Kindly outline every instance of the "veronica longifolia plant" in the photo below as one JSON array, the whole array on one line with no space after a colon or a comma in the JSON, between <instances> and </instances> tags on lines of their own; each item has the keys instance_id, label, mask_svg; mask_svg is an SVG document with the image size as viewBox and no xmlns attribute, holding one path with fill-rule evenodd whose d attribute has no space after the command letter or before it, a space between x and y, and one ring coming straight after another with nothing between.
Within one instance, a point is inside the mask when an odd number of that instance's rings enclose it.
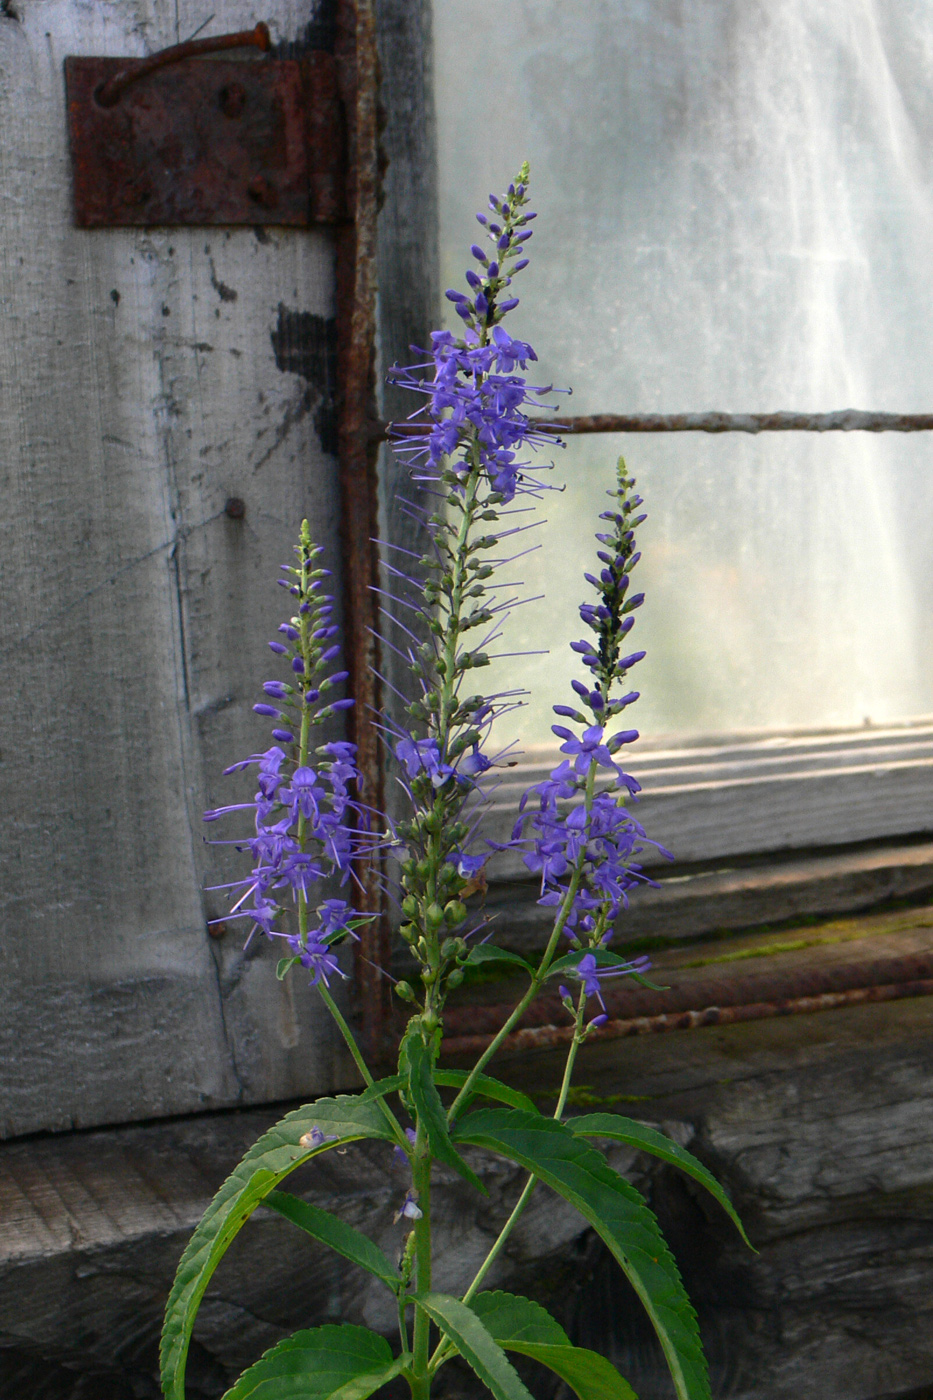
<instances>
[{"instance_id":1,"label":"veronica longifolia plant","mask_svg":"<svg viewBox=\"0 0 933 1400\"><path fill-rule=\"evenodd\" d=\"M361 811L353 745L312 742L318 726L353 700L332 698L347 672L330 670L339 654L318 552L303 524L295 564L284 568L292 612L271 644L284 674L265 682L257 712L271 721L273 745L227 771L256 768L255 798L207 813L207 821L248 811L254 829L233 843L251 856L251 872L232 887L233 915L281 946L280 977L305 971L335 1018L365 1082L363 1092L315 1102L290 1114L258 1141L217 1194L182 1257L167 1311L161 1355L166 1400L183 1400L186 1353L200 1300L226 1248L257 1206L264 1204L386 1285L399 1314L397 1345L360 1325L327 1325L298 1332L266 1353L226 1392L226 1400L292 1400L309 1397L363 1400L395 1377L404 1377L415 1400L427 1400L437 1370L459 1354L498 1400L531 1400L507 1353L523 1354L550 1368L584 1400L625 1400L634 1393L607 1359L577 1346L541 1305L483 1286L537 1183L564 1196L601 1237L638 1293L662 1344L679 1400L707 1400L709 1387L696 1319L656 1220L635 1188L611 1168L592 1140L618 1140L681 1168L712 1193L742 1230L728 1197L702 1164L663 1134L612 1112L563 1118L578 1049L608 1018L602 987L609 977L643 978L648 960L627 961L608 946L631 887L644 878L637 859L648 838L629 808L639 786L619 765L618 754L638 736L621 718L636 696L627 675L643 656L628 640L643 595L632 589L642 502L621 461L598 541L599 572L585 575L593 594L579 608L587 636L571 644L581 663L569 702L554 704L562 761L522 797L510 843L540 882L540 904L553 911L552 930L536 967L500 948L467 902L499 847L481 836L485 794L499 762L492 730L515 693L486 694L475 687L514 604L491 581L545 487L529 453L555 440L540 412L549 389L526 382L536 353L503 326L531 234L526 166L504 196L491 198L465 291L449 290L462 332L437 331L425 361L393 376L422 399L413 416L420 428L398 442L428 508L415 504L431 545L424 557L388 566L398 588L386 643L402 652L419 681L407 728L384 731L410 810L379 838L372 814ZM411 951L420 988L401 982L395 990L415 1008L400 1044L398 1074L375 1082L330 986L346 974L337 950L370 914L342 896L319 897L322 882L347 894L353 866L378 844L389 845L400 865L401 934ZM526 1169L528 1182L464 1295L441 1293L432 1287L431 1174L440 1161L483 1192L477 1159L467 1162L463 1148L482 1148ZM383 1140L406 1164L410 1183L398 1202L396 1247L391 1258L364 1232L278 1187L287 1174L321 1152L364 1138ZM554 976L571 1024L566 1066L553 1117L483 1071L538 991ZM527 991L470 1071L439 1068L445 1000L470 965L505 958L527 976Z\"/></svg>"}]
</instances>

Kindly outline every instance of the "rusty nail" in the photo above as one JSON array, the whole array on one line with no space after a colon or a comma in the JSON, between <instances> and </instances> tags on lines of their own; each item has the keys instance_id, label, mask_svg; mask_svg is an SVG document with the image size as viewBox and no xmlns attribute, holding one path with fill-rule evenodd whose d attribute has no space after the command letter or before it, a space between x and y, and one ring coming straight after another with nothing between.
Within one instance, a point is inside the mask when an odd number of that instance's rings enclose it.
<instances>
[{"instance_id":1,"label":"rusty nail","mask_svg":"<svg viewBox=\"0 0 933 1400\"><path fill-rule=\"evenodd\" d=\"M225 116L232 119L241 116L246 103L246 91L240 83L232 82L221 89L219 96L219 102L221 110Z\"/></svg>"},{"instance_id":2,"label":"rusty nail","mask_svg":"<svg viewBox=\"0 0 933 1400\"><path fill-rule=\"evenodd\" d=\"M224 512L231 520L241 520L245 517L246 511L246 505L243 499L236 497L231 497L226 500L224 508Z\"/></svg>"},{"instance_id":3,"label":"rusty nail","mask_svg":"<svg viewBox=\"0 0 933 1400\"><path fill-rule=\"evenodd\" d=\"M101 84L94 95L98 105L108 108L116 105L128 87L150 73L169 64L200 55L239 47L255 47L267 53L271 46L271 38L267 25L261 22L250 30L174 45L144 59L132 63Z\"/></svg>"},{"instance_id":4,"label":"rusty nail","mask_svg":"<svg viewBox=\"0 0 933 1400\"><path fill-rule=\"evenodd\" d=\"M278 193L274 185L265 177L261 175L256 175L247 187L248 196L255 202L265 208L274 208L278 202Z\"/></svg>"}]
</instances>

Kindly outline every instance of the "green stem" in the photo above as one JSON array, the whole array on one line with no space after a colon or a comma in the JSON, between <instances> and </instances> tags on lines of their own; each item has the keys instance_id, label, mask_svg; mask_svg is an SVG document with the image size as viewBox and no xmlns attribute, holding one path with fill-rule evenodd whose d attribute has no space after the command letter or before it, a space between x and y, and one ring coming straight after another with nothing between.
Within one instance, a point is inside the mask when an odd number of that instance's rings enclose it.
<instances>
[{"instance_id":1,"label":"green stem","mask_svg":"<svg viewBox=\"0 0 933 1400\"><path fill-rule=\"evenodd\" d=\"M311 724L310 707L303 703L303 691L301 697L301 726L299 734L299 746L298 767L307 766ZM308 617L299 611L300 646L306 674L310 674L311 647ZM307 943L309 916L308 900L304 890L299 888L298 901L299 940L304 948ZM303 546L301 558L302 565L301 578L301 598L306 598L309 586L308 567L306 552ZM303 854L305 850L305 837L306 819L303 811L299 810L296 836L299 849Z\"/></svg>"},{"instance_id":2,"label":"green stem","mask_svg":"<svg viewBox=\"0 0 933 1400\"><path fill-rule=\"evenodd\" d=\"M322 982L317 985L320 994L337 1025L346 1043L367 1087L372 1087L375 1082L352 1032L327 987ZM399 1144L408 1155L411 1150L409 1142L399 1122L383 1098L379 1097L376 1101Z\"/></svg>"},{"instance_id":3,"label":"green stem","mask_svg":"<svg viewBox=\"0 0 933 1400\"><path fill-rule=\"evenodd\" d=\"M562 1082L556 1106L553 1117L560 1121L571 1085L572 1075L578 1051L583 1039L582 1029L585 1012L586 996L585 987L581 986L577 1005L573 1036L569 1049Z\"/></svg>"},{"instance_id":4,"label":"green stem","mask_svg":"<svg viewBox=\"0 0 933 1400\"><path fill-rule=\"evenodd\" d=\"M508 1018L479 1058L453 1102L448 1113L448 1120L452 1121L460 1104L467 1098L477 1077L517 1023L545 980L582 879L585 852L580 852L545 951L528 989ZM584 801L587 815L591 808L595 790L596 762L592 761L587 775Z\"/></svg>"},{"instance_id":5,"label":"green stem","mask_svg":"<svg viewBox=\"0 0 933 1400\"><path fill-rule=\"evenodd\" d=\"M421 1218L414 1222L416 1285L419 1292L430 1292L432 1271L431 1264L430 1187L431 1160L427 1146L423 1125L418 1124L413 1165L413 1184L418 1205L422 1213ZM413 1373L411 1384L413 1400L429 1400L431 1376L429 1362L430 1320L427 1314L415 1303L412 1352L413 1356Z\"/></svg>"},{"instance_id":6,"label":"green stem","mask_svg":"<svg viewBox=\"0 0 933 1400\"><path fill-rule=\"evenodd\" d=\"M528 1179L516 1204L462 1299L464 1303L469 1304L504 1247L516 1223L528 1205L537 1183L537 1177L532 1174ZM571 1084L573 1069L578 1050L583 1039L582 1032L586 1000L585 988L581 987L576 1010L573 1036L564 1070L562 1082L553 1118L559 1120L563 1112ZM443 1341L436 1348L430 1364L433 1371L450 1355L450 1345Z\"/></svg>"}]
</instances>

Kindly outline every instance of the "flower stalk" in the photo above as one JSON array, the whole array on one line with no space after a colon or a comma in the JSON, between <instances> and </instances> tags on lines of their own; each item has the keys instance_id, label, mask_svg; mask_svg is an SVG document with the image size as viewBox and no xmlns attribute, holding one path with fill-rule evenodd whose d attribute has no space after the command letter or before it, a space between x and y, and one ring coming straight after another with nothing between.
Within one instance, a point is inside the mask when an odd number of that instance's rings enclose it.
<instances>
[{"instance_id":1,"label":"flower stalk","mask_svg":"<svg viewBox=\"0 0 933 1400\"><path fill-rule=\"evenodd\" d=\"M518 306L512 280L525 268L531 221L527 168L479 217L486 245L474 244L466 292L448 290L462 332L436 331L423 363L393 372L394 380L418 394L429 433L399 441L420 497L408 506L426 528L430 548L407 571L390 566L398 600L420 617L422 641L388 610L389 644L406 659L419 684L402 728L385 723L383 737L409 805L405 818L379 832L360 801L354 746L340 740L315 744L316 731L353 703L335 697L348 673L331 669L339 653L320 554L304 521L294 563L280 580L294 610L270 645L287 676L265 682L257 713L272 722L272 746L226 771L257 770L254 800L208 812L206 820L250 811L254 833L234 843L251 855L251 873L230 886L234 915L282 947L280 978L305 968L345 1041L366 1089L361 1095L317 1102L277 1126L266 1165L243 1175L255 1197L247 1207L233 1189L222 1199L240 1212L229 1239L283 1172L333 1144L368 1137L391 1144L406 1181L396 1220L407 1231L396 1266L362 1233L280 1193L268 1202L341 1252L394 1291L400 1354L392 1360L383 1340L354 1327L312 1329L280 1344L247 1373L251 1394L273 1375L299 1376L304 1347L338 1375L333 1395L369 1394L401 1374L415 1400L429 1400L436 1371L458 1350L500 1400L531 1400L503 1354L517 1326L525 1353L546 1363L573 1351L572 1376L592 1370L592 1395L631 1393L571 1345L559 1325L523 1299L483 1291L542 1176L581 1208L583 1182L596 1194L587 1221L601 1231L621 1198L638 1226L637 1242L605 1236L625 1269L650 1240L651 1276L631 1279L651 1307L680 1400L708 1400L702 1361L692 1313L649 1210L593 1149L579 1146L565 1118L579 1048L608 1019L601 984L620 975L644 981L647 959L626 960L608 947L631 888L646 880L638 859L649 839L629 809L640 788L616 757L638 734L616 726L638 693L626 689L628 674L645 653L625 650L643 595L631 590L643 504L621 458L598 540L599 572L585 575L597 596L579 607L588 636L572 644L583 674L572 682L574 702L554 705L562 761L523 795L506 847L482 838L481 821L497 768L513 759L494 747L495 722L518 702L516 693L474 690L518 598L501 597L491 579L515 534L511 513L537 503L548 486L528 453L555 442L529 415L552 390L529 384L523 375L536 352L506 332L502 319ZM549 936L523 995L445 1107L437 1088L453 1077L438 1071L446 1000L475 965L495 954L483 910L470 901L485 888L486 863L504 848L517 851L539 883L539 904L553 912ZM398 860L399 931L417 975L394 988L413 1011L401 1043L398 1076L376 1082L330 984L345 978L338 951L370 915L336 894L317 900L319 888L345 889L355 862L387 850ZM463 1145L492 1146L529 1173L516 1202L462 1299L433 1291L431 1172L439 1161L482 1191L482 1179L462 1154ZM483 1072L548 979L559 972L566 980L559 992L574 1028L553 1116L539 1115ZM670 1334L658 1322L683 1301L686 1311ZM479 1093L499 1102L498 1109L469 1112ZM535 1351L527 1336L550 1327L549 1340ZM175 1365L165 1395L181 1400ZM224 1219L216 1201L205 1222ZM431 1353L431 1326L442 1335ZM313 1356L308 1375L322 1373Z\"/></svg>"}]
</instances>

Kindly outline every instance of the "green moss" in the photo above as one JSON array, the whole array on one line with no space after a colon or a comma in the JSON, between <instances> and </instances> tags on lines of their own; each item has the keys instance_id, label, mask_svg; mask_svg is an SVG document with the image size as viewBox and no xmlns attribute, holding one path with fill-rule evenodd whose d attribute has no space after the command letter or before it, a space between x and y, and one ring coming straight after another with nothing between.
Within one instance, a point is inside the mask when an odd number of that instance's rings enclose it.
<instances>
[{"instance_id":1,"label":"green moss","mask_svg":"<svg viewBox=\"0 0 933 1400\"><path fill-rule=\"evenodd\" d=\"M573 1086L569 1091L566 1102L568 1106L589 1108L607 1106L616 1103L636 1103L650 1100L652 1095L634 1095L618 1093L607 1095L596 1094L592 1085ZM557 1100L557 1088L549 1091L536 1092L530 1096L539 1102L548 1102Z\"/></svg>"}]
</instances>

